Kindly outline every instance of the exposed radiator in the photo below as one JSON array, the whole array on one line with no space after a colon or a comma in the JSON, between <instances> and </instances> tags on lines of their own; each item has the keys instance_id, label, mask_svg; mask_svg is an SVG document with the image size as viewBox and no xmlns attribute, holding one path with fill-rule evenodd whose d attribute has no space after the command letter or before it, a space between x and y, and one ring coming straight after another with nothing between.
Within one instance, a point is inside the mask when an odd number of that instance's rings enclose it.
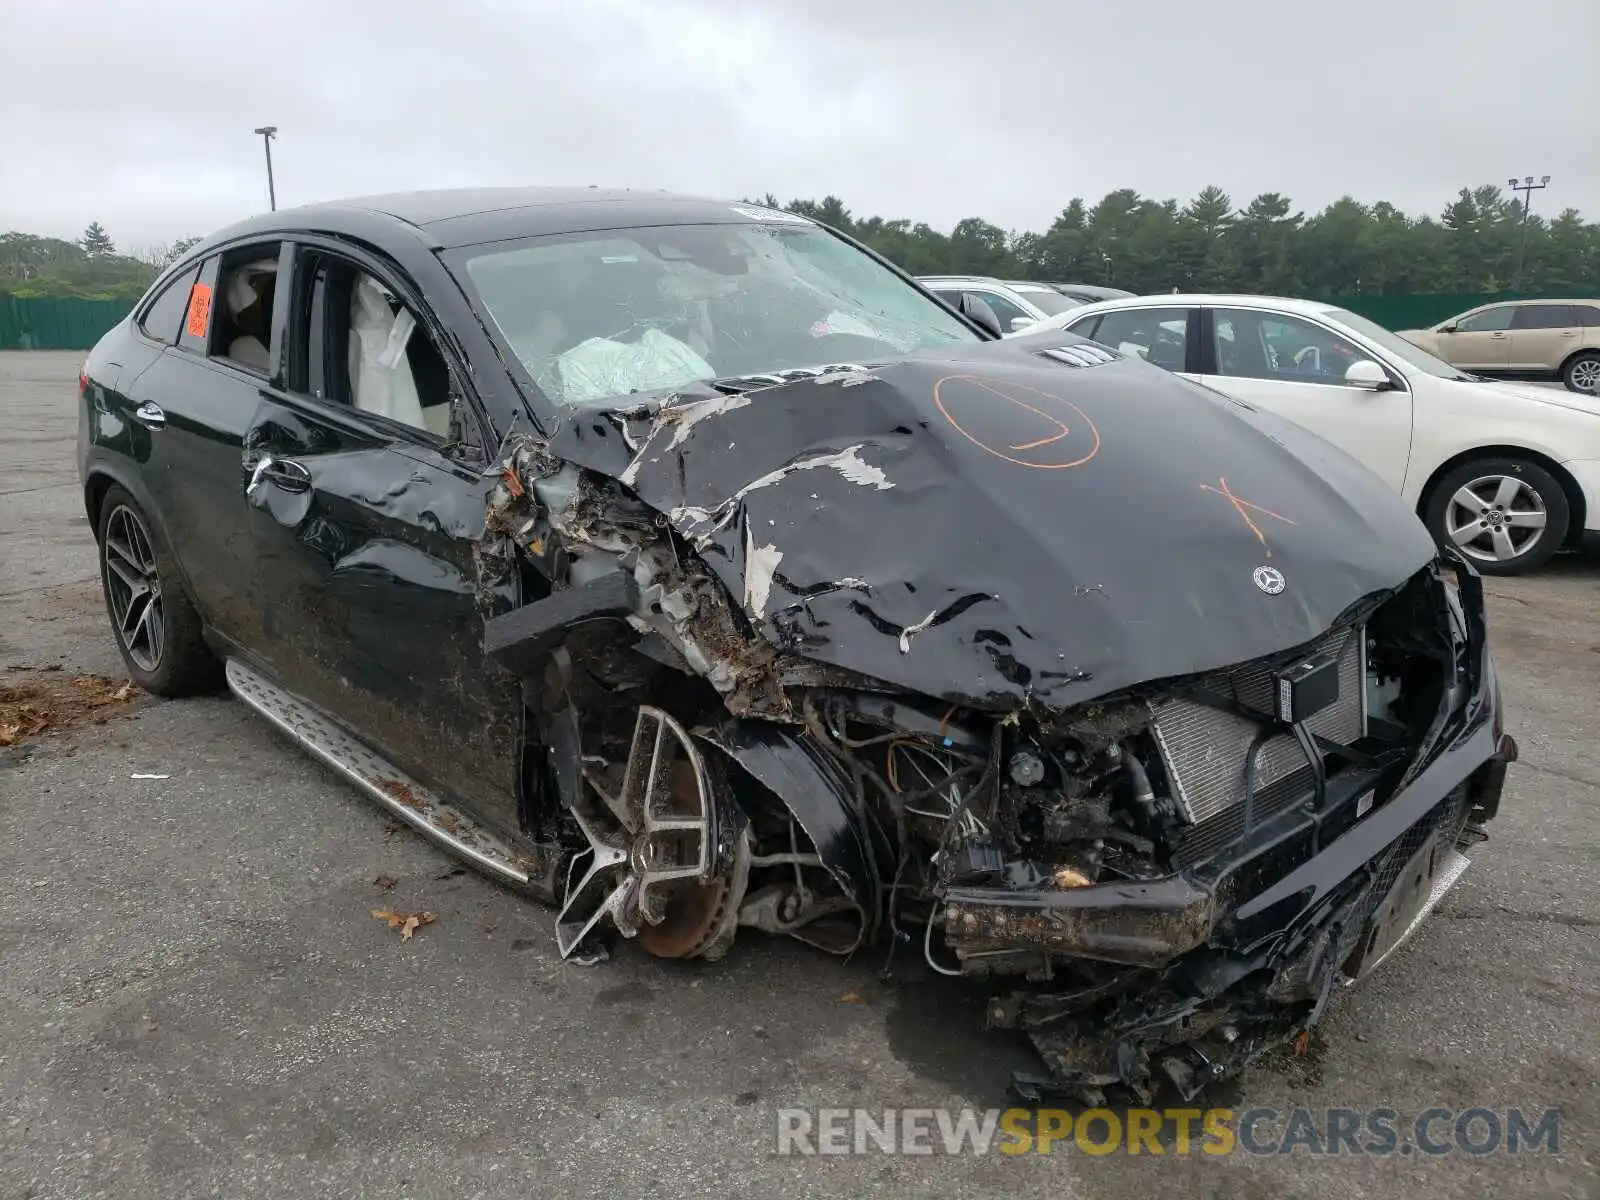
<instances>
[{"instance_id":1,"label":"exposed radiator","mask_svg":"<svg viewBox=\"0 0 1600 1200\"><path fill-rule=\"evenodd\" d=\"M1181 811L1190 822L1200 823L1242 802L1246 756L1261 727L1256 723L1210 706L1183 699L1151 701L1152 730ZM1305 722L1309 731L1336 744L1349 745L1365 734L1365 629L1348 627L1331 632L1307 651L1307 656L1325 652L1338 655L1339 700ZM1255 711L1274 712L1272 672L1266 665L1250 664L1205 678L1200 685ZM1296 738L1279 734L1263 744L1256 757L1256 787L1258 796L1308 765Z\"/></svg>"}]
</instances>

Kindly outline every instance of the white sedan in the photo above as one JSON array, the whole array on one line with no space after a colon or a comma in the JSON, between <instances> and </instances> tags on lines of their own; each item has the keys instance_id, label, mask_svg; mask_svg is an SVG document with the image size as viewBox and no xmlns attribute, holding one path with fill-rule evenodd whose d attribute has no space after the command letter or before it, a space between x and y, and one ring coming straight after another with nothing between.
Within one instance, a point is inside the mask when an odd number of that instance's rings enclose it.
<instances>
[{"instance_id":1,"label":"white sedan","mask_svg":"<svg viewBox=\"0 0 1600 1200\"><path fill-rule=\"evenodd\" d=\"M1439 543L1456 545L1484 573L1513 574L1535 569L1563 546L1600 547L1600 398L1533 386L1489 382L1465 373L1355 313L1311 301L1256 296L1160 295L1096 302L1050 318L1024 335L1032 343L1051 331L1068 330L1300 423L1362 461L1411 503Z\"/></svg>"}]
</instances>

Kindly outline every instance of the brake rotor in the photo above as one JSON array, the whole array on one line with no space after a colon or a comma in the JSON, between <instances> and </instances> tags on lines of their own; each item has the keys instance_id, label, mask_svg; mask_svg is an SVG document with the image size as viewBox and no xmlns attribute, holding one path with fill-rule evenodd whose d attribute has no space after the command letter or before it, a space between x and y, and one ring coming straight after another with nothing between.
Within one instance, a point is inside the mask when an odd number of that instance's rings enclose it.
<instances>
[{"instance_id":1,"label":"brake rotor","mask_svg":"<svg viewBox=\"0 0 1600 1200\"><path fill-rule=\"evenodd\" d=\"M669 958L720 957L731 942L748 875L750 852L744 830L734 840L731 862L718 855L723 836L713 784L700 754L684 728L661 709L641 706L621 787L614 795L597 778L586 775L586 783L602 804L570 809L589 843L587 869L577 883L570 882L557 926L558 951L568 959L605 920L652 955Z\"/></svg>"}]
</instances>

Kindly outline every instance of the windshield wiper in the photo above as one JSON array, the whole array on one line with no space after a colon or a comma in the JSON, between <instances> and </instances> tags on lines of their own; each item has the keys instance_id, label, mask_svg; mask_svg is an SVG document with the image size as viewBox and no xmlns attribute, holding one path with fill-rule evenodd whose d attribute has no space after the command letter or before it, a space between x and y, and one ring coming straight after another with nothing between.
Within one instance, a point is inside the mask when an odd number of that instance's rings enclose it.
<instances>
[{"instance_id":1,"label":"windshield wiper","mask_svg":"<svg viewBox=\"0 0 1600 1200\"><path fill-rule=\"evenodd\" d=\"M789 368L776 371L729 376L710 381L710 386L726 393L746 392L772 386L776 386L830 374L865 372L867 368L858 364L844 364L840 363L811 368Z\"/></svg>"}]
</instances>

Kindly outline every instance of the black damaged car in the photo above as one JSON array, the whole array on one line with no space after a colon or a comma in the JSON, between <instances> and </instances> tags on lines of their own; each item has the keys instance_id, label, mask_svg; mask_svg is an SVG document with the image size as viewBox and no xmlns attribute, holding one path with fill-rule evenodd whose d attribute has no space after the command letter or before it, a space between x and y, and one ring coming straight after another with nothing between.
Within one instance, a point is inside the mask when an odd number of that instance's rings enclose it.
<instances>
[{"instance_id":1,"label":"black damaged car","mask_svg":"<svg viewBox=\"0 0 1600 1200\"><path fill-rule=\"evenodd\" d=\"M112 624L132 678L162 696L228 683L237 696L396 815L486 873L558 908L553 937L562 957L593 962L617 934L657 956L719 958L743 930L791 935L827 952L913 953L988 990L990 1024L1027 1032L1048 1068L1017 1084L1095 1100L1115 1084L1141 1097L1164 1085L1187 1095L1316 1023L1335 987L1372 969L1451 887L1498 802L1515 743L1504 733L1478 578L1364 468L1306 431L1070 334L1045 347L1005 343L980 301L949 308L848 238L802 218L746 204L589 189L433 192L313 206L249 220L194 248L92 352L81 375L80 467Z\"/></svg>"}]
</instances>

